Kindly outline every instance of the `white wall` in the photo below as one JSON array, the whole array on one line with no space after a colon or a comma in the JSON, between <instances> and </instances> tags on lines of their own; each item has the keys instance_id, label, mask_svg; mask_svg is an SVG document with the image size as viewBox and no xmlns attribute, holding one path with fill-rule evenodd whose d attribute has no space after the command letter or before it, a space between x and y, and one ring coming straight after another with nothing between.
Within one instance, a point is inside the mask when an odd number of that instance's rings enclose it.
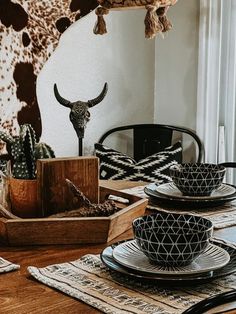
<instances>
[{"instance_id":1,"label":"white wall","mask_svg":"<svg viewBox=\"0 0 236 314\"><path fill-rule=\"evenodd\" d=\"M156 76L155 85L154 121L157 123L176 124L196 129L197 88L198 47L199 8L199 0L180 0L175 6L169 10L168 15L173 25L173 29L163 39L159 37L156 40L155 51L155 72Z\"/></svg>"},{"instance_id":2,"label":"white wall","mask_svg":"<svg viewBox=\"0 0 236 314\"><path fill-rule=\"evenodd\" d=\"M87 126L84 142L84 154L92 153L94 144L104 132L112 127L128 123L141 123L153 122L154 82L154 46L155 42L144 38L144 21L145 10L136 10L134 11L112 12L105 18L107 22L108 34L102 36L94 35L92 31L96 18L94 12L73 24L62 36L58 47L46 64L38 77L37 86L37 95L41 113L43 133L41 140L50 144L56 152L56 156L74 156L78 154L78 147L76 134L69 120L69 109L58 104L54 97L53 90L53 85L56 81L60 94L71 101L95 98L101 91L105 81L109 86L108 94L102 102L90 110L91 120Z\"/></svg>"}]
</instances>

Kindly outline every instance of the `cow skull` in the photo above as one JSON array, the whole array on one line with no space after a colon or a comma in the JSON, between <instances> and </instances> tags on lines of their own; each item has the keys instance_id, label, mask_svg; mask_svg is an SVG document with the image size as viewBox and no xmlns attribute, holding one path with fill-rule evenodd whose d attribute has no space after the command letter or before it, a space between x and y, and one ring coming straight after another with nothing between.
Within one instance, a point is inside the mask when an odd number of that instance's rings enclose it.
<instances>
[{"instance_id":1,"label":"cow skull","mask_svg":"<svg viewBox=\"0 0 236 314\"><path fill-rule=\"evenodd\" d=\"M91 108L102 101L106 95L108 88L108 87L107 83L105 83L102 91L99 96L93 99L86 102L81 101L71 102L70 101L63 98L59 93L56 84L54 84L54 93L57 100L62 105L71 109L69 117L72 123L78 137L79 138L83 138L84 136L84 130L88 121L90 120L90 113L88 109Z\"/></svg>"}]
</instances>

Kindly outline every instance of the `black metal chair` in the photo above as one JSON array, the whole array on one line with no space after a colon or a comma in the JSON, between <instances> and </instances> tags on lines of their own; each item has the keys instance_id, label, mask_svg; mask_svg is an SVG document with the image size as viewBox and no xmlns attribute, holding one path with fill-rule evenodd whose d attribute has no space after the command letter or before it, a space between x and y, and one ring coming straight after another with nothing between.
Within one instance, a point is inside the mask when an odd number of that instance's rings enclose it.
<instances>
[{"instance_id":1,"label":"black metal chair","mask_svg":"<svg viewBox=\"0 0 236 314\"><path fill-rule=\"evenodd\" d=\"M134 125L127 125L113 128L104 133L101 137L98 142L105 145L104 141L107 140L107 137L114 133L124 141L125 140L129 141L132 148L132 157L137 161L142 159L153 154L161 151L174 143L174 139L177 140L182 140L183 136L188 136L191 141L191 145L193 142L195 159L188 162L201 162L203 157L203 146L199 138L194 131L188 128L170 125L158 124L136 124ZM185 161L183 157L182 160L177 160L180 162Z\"/></svg>"}]
</instances>

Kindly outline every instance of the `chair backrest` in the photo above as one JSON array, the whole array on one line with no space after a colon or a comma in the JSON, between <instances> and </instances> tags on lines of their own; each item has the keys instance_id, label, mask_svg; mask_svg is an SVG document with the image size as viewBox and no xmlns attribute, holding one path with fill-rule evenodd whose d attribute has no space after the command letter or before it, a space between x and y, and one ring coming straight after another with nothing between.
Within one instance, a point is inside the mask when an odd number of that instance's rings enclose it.
<instances>
[{"instance_id":1,"label":"chair backrest","mask_svg":"<svg viewBox=\"0 0 236 314\"><path fill-rule=\"evenodd\" d=\"M118 136L119 133L123 140L125 137L124 132L132 130L132 138L131 142L132 148L132 157L137 161L153 154L161 151L165 148L173 144L174 138L182 140L184 134L191 138L191 143L194 143L195 148L197 147L194 152L195 156L194 161L201 162L203 155L203 146L200 139L193 130L186 128L177 126L160 124L139 124L135 125L128 125L112 128L102 135L98 142L102 144L108 136L114 133ZM176 135L180 134L180 138ZM183 162L180 159L179 162Z\"/></svg>"}]
</instances>

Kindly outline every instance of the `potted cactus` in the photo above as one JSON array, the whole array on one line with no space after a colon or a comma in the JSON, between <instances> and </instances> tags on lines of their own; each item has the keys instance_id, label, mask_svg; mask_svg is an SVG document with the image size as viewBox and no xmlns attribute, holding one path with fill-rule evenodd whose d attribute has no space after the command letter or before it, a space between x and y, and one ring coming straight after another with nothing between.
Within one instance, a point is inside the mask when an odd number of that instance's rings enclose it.
<instances>
[{"instance_id":1,"label":"potted cactus","mask_svg":"<svg viewBox=\"0 0 236 314\"><path fill-rule=\"evenodd\" d=\"M6 148L11 161L11 176L9 180L11 206L14 214L21 217L34 217L38 215L37 210L37 192L36 169L36 160L44 158L54 158L55 156L51 147L45 143L40 143L36 142L36 136L34 130L30 124L24 124L20 126L19 136L11 136L4 132L0 132L0 139L6 143Z\"/></svg>"}]
</instances>

